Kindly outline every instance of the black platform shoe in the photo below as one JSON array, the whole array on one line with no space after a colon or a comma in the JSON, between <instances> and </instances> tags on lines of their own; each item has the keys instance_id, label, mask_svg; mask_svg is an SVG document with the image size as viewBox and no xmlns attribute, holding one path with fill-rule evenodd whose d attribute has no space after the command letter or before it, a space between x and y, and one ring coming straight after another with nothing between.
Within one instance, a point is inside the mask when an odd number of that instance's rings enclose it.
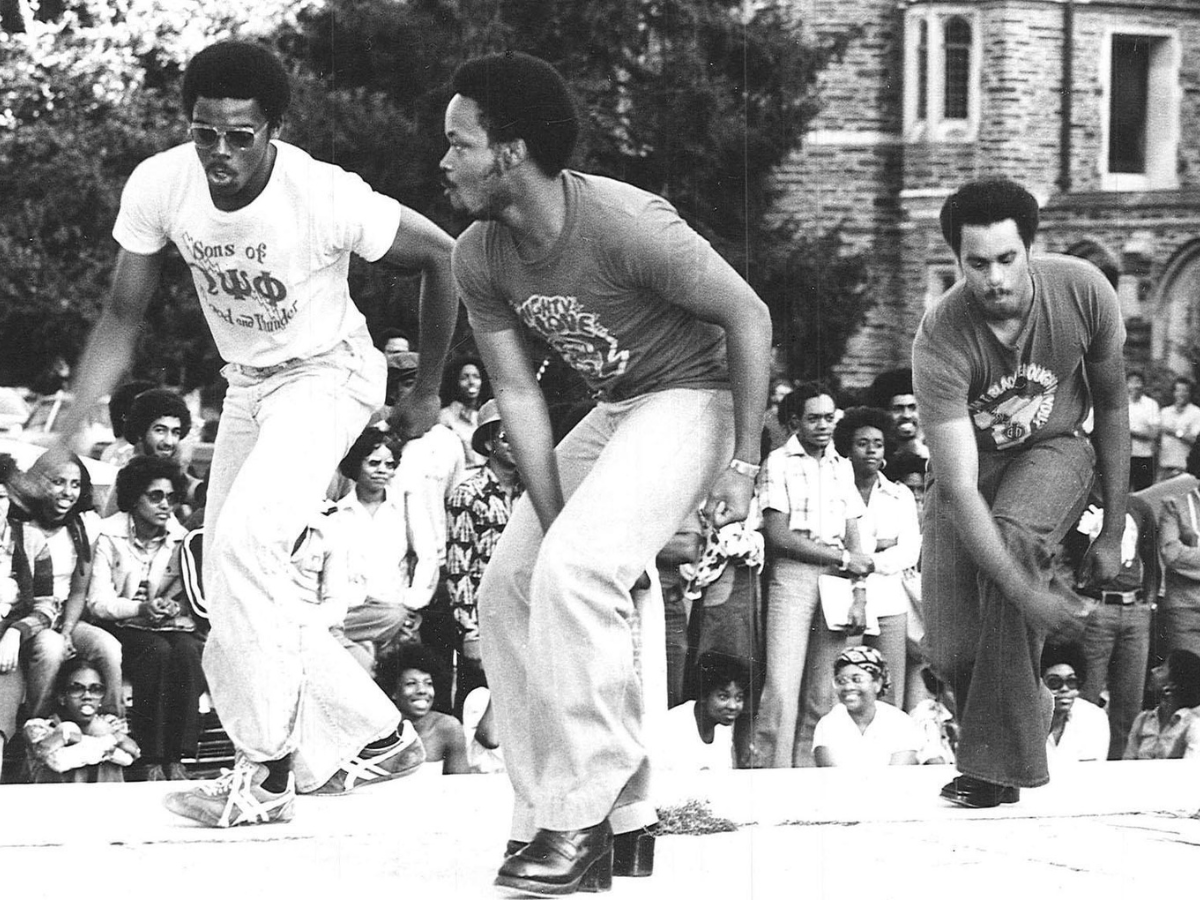
<instances>
[{"instance_id":1,"label":"black platform shoe","mask_svg":"<svg viewBox=\"0 0 1200 900\"><path fill-rule=\"evenodd\" d=\"M612 856L613 838L609 824L606 820L593 827L575 831L560 832L542 829L537 832L532 841L504 861L494 882L498 886L507 887L542 896L561 896L579 891L596 892L611 890L612 881Z\"/></svg>"},{"instance_id":2,"label":"black platform shoe","mask_svg":"<svg viewBox=\"0 0 1200 900\"><path fill-rule=\"evenodd\" d=\"M960 775L944 786L940 793L941 797L955 804L970 808L991 808L1004 804L1019 802L1020 790L1016 787L996 784L970 776Z\"/></svg>"},{"instance_id":3,"label":"black platform shoe","mask_svg":"<svg viewBox=\"0 0 1200 900\"><path fill-rule=\"evenodd\" d=\"M653 874L655 839L655 833L644 828L615 835L613 841L613 875L625 877L647 877Z\"/></svg>"}]
</instances>

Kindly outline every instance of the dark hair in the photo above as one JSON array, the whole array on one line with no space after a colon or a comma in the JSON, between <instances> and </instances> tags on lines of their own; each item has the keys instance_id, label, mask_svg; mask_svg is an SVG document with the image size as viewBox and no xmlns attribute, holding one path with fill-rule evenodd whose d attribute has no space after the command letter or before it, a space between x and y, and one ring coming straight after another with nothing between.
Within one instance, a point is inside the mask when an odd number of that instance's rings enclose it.
<instances>
[{"instance_id":1,"label":"dark hair","mask_svg":"<svg viewBox=\"0 0 1200 900\"><path fill-rule=\"evenodd\" d=\"M375 337L374 346L382 352L389 341L397 338L405 340L409 346L411 352L414 344L408 333L401 329L392 327L383 330Z\"/></svg>"},{"instance_id":2,"label":"dark hair","mask_svg":"<svg viewBox=\"0 0 1200 900\"><path fill-rule=\"evenodd\" d=\"M800 384L790 393L783 397L778 406L777 415L779 423L787 429L790 418L794 417L798 418L802 417L806 403L811 399L822 396L834 397L832 389L824 383L815 381L809 381Z\"/></svg>"},{"instance_id":3,"label":"dark hair","mask_svg":"<svg viewBox=\"0 0 1200 900\"><path fill-rule=\"evenodd\" d=\"M130 408L135 398L142 393L155 387L155 382L141 380L134 380L120 385L110 396L108 406L110 422L114 435L122 437L125 433L124 424Z\"/></svg>"},{"instance_id":4,"label":"dark hair","mask_svg":"<svg viewBox=\"0 0 1200 900\"><path fill-rule=\"evenodd\" d=\"M894 481L900 481L912 474L917 474L924 476L927 470L927 460L917 454L910 451L902 451L888 457L888 467L887 476Z\"/></svg>"},{"instance_id":5,"label":"dark hair","mask_svg":"<svg viewBox=\"0 0 1200 900\"><path fill-rule=\"evenodd\" d=\"M65 519L77 518L82 513L93 510L95 506L93 492L93 487L89 471L80 457L73 453L68 453L69 461L77 467L80 474L80 494L76 502L68 512ZM29 474L39 476L47 473L56 454L47 453L38 457L28 470ZM39 505L38 511L32 515L33 519L43 525L48 524ZM84 553L83 558L90 558L90 554Z\"/></svg>"},{"instance_id":6,"label":"dark hair","mask_svg":"<svg viewBox=\"0 0 1200 900\"><path fill-rule=\"evenodd\" d=\"M66 692L73 678L84 669L91 669L97 673L103 682L104 676L99 666L98 661L83 655L75 655L61 664L54 678L54 702L57 703L58 696Z\"/></svg>"},{"instance_id":7,"label":"dark hair","mask_svg":"<svg viewBox=\"0 0 1200 900\"><path fill-rule=\"evenodd\" d=\"M885 410L890 409L892 398L901 395L910 395L914 393L912 373L911 368L899 368L882 372L874 379L867 392L867 401L869 405Z\"/></svg>"},{"instance_id":8,"label":"dark hair","mask_svg":"<svg viewBox=\"0 0 1200 900\"><path fill-rule=\"evenodd\" d=\"M523 140L530 157L545 175L554 176L567 166L580 131L577 110L569 88L560 73L547 62L522 52L508 51L465 61L454 73L451 84L452 91L474 101L479 107L480 122L492 144Z\"/></svg>"},{"instance_id":9,"label":"dark hair","mask_svg":"<svg viewBox=\"0 0 1200 900\"><path fill-rule=\"evenodd\" d=\"M740 658L715 650L708 650L701 654L697 661L697 670L699 678L699 695L702 700L712 691L733 683L737 685L745 692L749 693L751 677L750 667Z\"/></svg>"},{"instance_id":10,"label":"dark hair","mask_svg":"<svg viewBox=\"0 0 1200 900\"><path fill-rule=\"evenodd\" d=\"M836 452L844 457L849 457L855 432L862 428L869 427L881 430L884 442L884 458L890 457L895 449L895 441L893 435L893 423L891 417L885 410L866 406L855 406L847 410L835 426L832 439Z\"/></svg>"},{"instance_id":11,"label":"dark hair","mask_svg":"<svg viewBox=\"0 0 1200 900\"><path fill-rule=\"evenodd\" d=\"M1087 675L1086 658L1079 646L1074 644L1053 644L1047 643L1043 649L1040 665L1040 672L1044 675L1049 668L1058 665L1069 665L1074 671L1076 676L1081 684L1086 681Z\"/></svg>"},{"instance_id":12,"label":"dark hair","mask_svg":"<svg viewBox=\"0 0 1200 900\"><path fill-rule=\"evenodd\" d=\"M428 673L436 685L445 671L438 657L427 647L418 643L406 643L401 645L397 651L382 654L376 666L376 682L381 685L389 697L393 697L398 691L403 672L410 669Z\"/></svg>"},{"instance_id":13,"label":"dark hair","mask_svg":"<svg viewBox=\"0 0 1200 900\"><path fill-rule=\"evenodd\" d=\"M1014 181L1004 178L987 178L966 183L948 198L941 208L940 219L943 237L956 256L960 254L962 229L964 225L986 226L1013 219L1026 250L1031 246L1038 227L1039 213L1037 201L1029 191Z\"/></svg>"},{"instance_id":14,"label":"dark hair","mask_svg":"<svg viewBox=\"0 0 1200 900\"><path fill-rule=\"evenodd\" d=\"M338 465L339 472L348 479L355 480L359 477L364 460L380 446L387 446L396 461L400 460L403 444L397 437L372 426L368 426L359 436Z\"/></svg>"},{"instance_id":15,"label":"dark hair","mask_svg":"<svg viewBox=\"0 0 1200 900\"><path fill-rule=\"evenodd\" d=\"M288 74L278 57L264 46L251 42L231 40L213 44L203 49L188 63L183 76L182 95L185 115L191 118L197 98L256 100L270 128L279 127L290 103L291 94Z\"/></svg>"},{"instance_id":16,"label":"dark hair","mask_svg":"<svg viewBox=\"0 0 1200 900\"><path fill-rule=\"evenodd\" d=\"M11 476L17 469L15 458L10 454L5 452L0 454L0 484L6 484Z\"/></svg>"},{"instance_id":17,"label":"dark hair","mask_svg":"<svg viewBox=\"0 0 1200 900\"><path fill-rule=\"evenodd\" d=\"M444 366L440 391L440 397L443 407L455 400L461 400L458 381L464 367L468 365L474 365L479 371L481 378L481 387L478 400L480 405L491 397L491 390L490 384L484 364L479 358L472 356L463 356L450 361Z\"/></svg>"},{"instance_id":18,"label":"dark hair","mask_svg":"<svg viewBox=\"0 0 1200 900\"><path fill-rule=\"evenodd\" d=\"M1166 660L1169 669L1171 681L1175 685L1177 697L1181 706L1190 708L1200 705L1200 657L1188 650L1176 649L1169 653Z\"/></svg>"},{"instance_id":19,"label":"dark hair","mask_svg":"<svg viewBox=\"0 0 1200 900\"><path fill-rule=\"evenodd\" d=\"M164 417L178 418L181 426L180 437L186 437L191 428L191 413L182 397L174 391L164 388L156 388L139 393L133 400L125 417L124 424L124 433L126 440L133 444L142 440L152 424L157 420Z\"/></svg>"},{"instance_id":20,"label":"dark hair","mask_svg":"<svg viewBox=\"0 0 1200 900\"><path fill-rule=\"evenodd\" d=\"M115 485L117 508L124 513L132 511L140 497L154 481L161 479L170 480L174 493L182 495L186 492L187 480L178 462L167 458L143 456L135 456L117 473Z\"/></svg>"}]
</instances>

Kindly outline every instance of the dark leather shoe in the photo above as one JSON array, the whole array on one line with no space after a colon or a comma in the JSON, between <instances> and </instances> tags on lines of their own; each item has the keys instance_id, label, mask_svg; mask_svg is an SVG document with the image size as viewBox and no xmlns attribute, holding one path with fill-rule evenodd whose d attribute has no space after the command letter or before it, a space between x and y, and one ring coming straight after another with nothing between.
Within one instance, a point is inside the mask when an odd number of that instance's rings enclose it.
<instances>
[{"instance_id":1,"label":"dark leather shoe","mask_svg":"<svg viewBox=\"0 0 1200 900\"><path fill-rule=\"evenodd\" d=\"M613 841L613 875L625 877L647 877L653 874L655 839L654 833L644 828L615 835Z\"/></svg>"},{"instance_id":2,"label":"dark leather shoe","mask_svg":"<svg viewBox=\"0 0 1200 900\"><path fill-rule=\"evenodd\" d=\"M971 776L960 775L944 786L940 793L941 797L955 804L970 808L991 808L1004 804L1019 802L1020 791L1017 787L994 784Z\"/></svg>"},{"instance_id":3,"label":"dark leather shoe","mask_svg":"<svg viewBox=\"0 0 1200 900\"><path fill-rule=\"evenodd\" d=\"M528 845L528 842L515 840L510 839L507 843L504 854L505 860L519 852Z\"/></svg>"},{"instance_id":4,"label":"dark leather shoe","mask_svg":"<svg viewBox=\"0 0 1200 900\"><path fill-rule=\"evenodd\" d=\"M577 831L559 832L541 828L530 843L505 860L494 882L497 886L507 887L542 896L558 896L581 891L605 891L611 889L613 839L609 824L606 820L595 826Z\"/></svg>"}]
</instances>

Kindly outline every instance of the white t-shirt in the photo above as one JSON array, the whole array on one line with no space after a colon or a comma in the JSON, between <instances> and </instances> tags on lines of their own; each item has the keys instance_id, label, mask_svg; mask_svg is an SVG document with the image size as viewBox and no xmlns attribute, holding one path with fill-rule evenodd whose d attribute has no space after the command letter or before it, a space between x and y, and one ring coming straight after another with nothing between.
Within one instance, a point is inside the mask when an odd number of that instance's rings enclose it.
<instances>
[{"instance_id":1,"label":"white t-shirt","mask_svg":"<svg viewBox=\"0 0 1200 900\"><path fill-rule=\"evenodd\" d=\"M1108 717L1104 710L1078 696L1072 705L1060 741L1056 745L1052 736L1047 738L1047 755L1051 764L1058 762L1101 761L1107 760L1110 740L1110 729Z\"/></svg>"},{"instance_id":2,"label":"white t-shirt","mask_svg":"<svg viewBox=\"0 0 1200 900\"><path fill-rule=\"evenodd\" d=\"M715 726L712 744L706 744L700 737L695 717L695 701L691 700L669 709L663 721L664 754L661 762L663 768L678 771L726 770L734 768L733 728L721 725Z\"/></svg>"},{"instance_id":3,"label":"white t-shirt","mask_svg":"<svg viewBox=\"0 0 1200 900\"><path fill-rule=\"evenodd\" d=\"M919 752L924 742L918 728L908 716L888 703L878 702L874 719L865 731L861 731L843 704L839 703L818 722L814 732L813 747L825 747L830 751L839 767L871 768L889 765L893 754L906 751Z\"/></svg>"},{"instance_id":4,"label":"white t-shirt","mask_svg":"<svg viewBox=\"0 0 1200 900\"><path fill-rule=\"evenodd\" d=\"M129 177L112 235L126 251L151 255L173 241L190 268L201 305L220 354L226 361L260 368L324 353L366 325L350 297L347 281L350 252L374 262L390 248L400 224L400 203L374 191L358 176L317 160L292 145L276 141L277 157L269 180L262 193L243 209L226 212L213 206L202 164L191 144L178 146L143 161Z\"/></svg>"}]
</instances>

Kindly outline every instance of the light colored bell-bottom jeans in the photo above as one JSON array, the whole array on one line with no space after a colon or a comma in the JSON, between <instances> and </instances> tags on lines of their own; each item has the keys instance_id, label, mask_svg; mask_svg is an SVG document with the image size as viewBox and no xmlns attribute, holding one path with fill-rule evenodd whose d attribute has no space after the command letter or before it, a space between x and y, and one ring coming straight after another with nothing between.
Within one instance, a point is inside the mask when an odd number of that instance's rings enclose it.
<instances>
[{"instance_id":1,"label":"light colored bell-bottom jeans","mask_svg":"<svg viewBox=\"0 0 1200 900\"><path fill-rule=\"evenodd\" d=\"M481 644L507 768L515 792L512 839L530 841L537 829L563 831L591 827L608 817L616 834L654 823L656 816L648 800L649 764L643 729L643 688L635 667L632 586L688 515L702 504L714 480L731 458L733 446L733 403L728 390L670 389L616 402L600 402L558 446L556 453L566 504L545 535L527 494L517 504L478 590Z\"/></svg>"},{"instance_id":2,"label":"light colored bell-bottom jeans","mask_svg":"<svg viewBox=\"0 0 1200 900\"><path fill-rule=\"evenodd\" d=\"M237 749L254 761L266 762L292 753L298 791L316 790L368 742L383 737L398 725L401 714L331 633L315 597L305 595L293 573L292 548L323 497L333 471L384 397L385 363L363 330L322 355L265 370L231 365L222 370L229 383L213 455L205 519L204 585L212 625L202 662L217 713Z\"/></svg>"}]
</instances>

